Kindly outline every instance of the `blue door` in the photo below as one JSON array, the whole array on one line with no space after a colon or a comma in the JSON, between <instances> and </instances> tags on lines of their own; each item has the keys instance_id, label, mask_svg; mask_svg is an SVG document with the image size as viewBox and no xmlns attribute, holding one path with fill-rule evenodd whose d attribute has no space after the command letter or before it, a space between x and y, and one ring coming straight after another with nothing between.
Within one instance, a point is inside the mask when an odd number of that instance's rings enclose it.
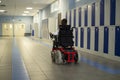
<instances>
[{"instance_id":1,"label":"blue door","mask_svg":"<svg viewBox=\"0 0 120 80\"><path fill-rule=\"evenodd\" d=\"M115 25L115 16L116 18L115 14L116 15L115 11L116 13L116 0L110 0L110 25Z\"/></svg>"},{"instance_id":2,"label":"blue door","mask_svg":"<svg viewBox=\"0 0 120 80\"><path fill-rule=\"evenodd\" d=\"M104 24L104 0L101 0L100 3L100 26L103 26Z\"/></svg>"},{"instance_id":3,"label":"blue door","mask_svg":"<svg viewBox=\"0 0 120 80\"><path fill-rule=\"evenodd\" d=\"M99 44L98 46L99 40L99 31L98 27L95 27L95 43L94 50L97 51L98 51L98 48Z\"/></svg>"},{"instance_id":4,"label":"blue door","mask_svg":"<svg viewBox=\"0 0 120 80\"><path fill-rule=\"evenodd\" d=\"M85 9L84 21L84 25L87 26L88 26L88 6L86 6Z\"/></svg>"},{"instance_id":5,"label":"blue door","mask_svg":"<svg viewBox=\"0 0 120 80\"><path fill-rule=\"evenodd\" d=\"M104 45L103 49L104 53L108 53L108 49L109 37L109 29L106 27L104 27Z\"/></svg>"},{"instance_id":6,"label":"blue door","mask_svg":"<svg viewBox=\"0 0 120 80\"><path fill-rule=\"evenodd\" d=\"M69 19L69 23L71 26L71 12L70 10Z\"/></svg>"},{"instance_id":7,"label":"blue door","mask_svg":"<svg viewBox=\"0 0 120 80\"><path fill-rule=\"evenodd\" d=\"M76 27L76 9L74 9L74 27Z\"/></svg>"},{"instance_id":8,"label":"blue door","mask_svg":"<svg viewBox=\"0 0 120 80\"><path fill-rule=\"evenodd\" d=\"M75 31L75 46L78 46L78 28L76 28Z\"/></svg>"},{"instance_id":9,"label":"blue door","mask_svg":"<svg viewBox=\"0 0 120 80\"><path fill-rule=\"evenodd\" d=\"M84 28L81 28L81 34L80 41L81 41L80 44L81 42L80 47L83 48L84 46Z\"/></svg>"},{"instance_id":10,"label":"blue door","mask_svg":"<svg viewBox=\"0 0 120 80\"><path fill-rule=\"evenodd\" d=\"M115 56L120 56L120 26L117 26L115 30Z\"/></svg>"},{"instance_id":11,"label":"blue door","mask_svg":"<svg viewBox=\"0 0 120 80\"><path fill-rule=\"evenodd\" d=\"M92 6L92 12L91 17L92 15L91 20L91 25L94 26L95 26L95 3L93 3Z\"/></svg>"},{"instance_id":12,"label":"blue door","mask_svg":"<svg viewBox=\"0 0 120 80\"><path fill-rule=\"evenodd\" d=\"M90 28L87 28L87 49L90 49L90 38L91 32Z\"/></svg>"},{"instance_id":13,"label":"blue door","mask_svg":"<svg viewBox=\"0 0 120 80\"><path fill-rule=\"evenodd\" d=\"M81 6L79 9L79 26L81 26Z\"/></svg>"}]
</instances>

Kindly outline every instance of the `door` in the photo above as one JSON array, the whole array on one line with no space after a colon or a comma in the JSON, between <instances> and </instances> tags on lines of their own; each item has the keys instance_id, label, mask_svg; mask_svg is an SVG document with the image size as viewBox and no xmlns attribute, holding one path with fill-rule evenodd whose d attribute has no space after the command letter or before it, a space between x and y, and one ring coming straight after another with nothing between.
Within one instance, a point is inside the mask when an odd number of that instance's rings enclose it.
<instances>
[{"instance_id":1,"label":"door","mask_svg":"<svg viewBox=\"0 0 120 80\"><path fill-rule=\"evenodd\" d=\"M46 20L42 20L42 26L41 30L42 34L42 38L49 39L49 35L48 24L48 19L44 19Z\"/></svg>"},{"instance_id":2,"label":"door","mask_svg":"<svg viewBox=\"0 0 120 80\"><path fill-rule=\"evenodd\" d=\"M2 35L5 36L13 36L13 24L9 23L3 23L2 26Z\"/></svg>"},{"instance_id":3,"label":"door","mask_svg":"<svg viewBox=\"0 0 120 80\"><path fill-rule=\"evenodd\" d=\"M34 36L37 37L38 37L38 23L34 23L34 34L35 32Z\"/></svg>"},{"instance_id":4,"label":"door","mask_svg":"<svg viewBox=\"0 0 120 80\"><path fill-rule=\"evenodd\" d=\"M21 23L15 23L14 26L14 36L18 36L16 37L21 36L21 37L24 36L25 32L25 24Z\"/></svg>"}]
</instances>

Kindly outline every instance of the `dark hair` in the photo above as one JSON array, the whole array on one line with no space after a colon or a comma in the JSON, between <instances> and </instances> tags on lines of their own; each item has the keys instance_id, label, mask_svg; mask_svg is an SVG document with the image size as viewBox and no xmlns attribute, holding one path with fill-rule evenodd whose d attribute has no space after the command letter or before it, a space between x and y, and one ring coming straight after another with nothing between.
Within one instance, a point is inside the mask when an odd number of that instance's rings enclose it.
<instances>
[{"instance_id":1,"label":"dark hair","mask_svg":"<svg viewBox=\"0 0 120 80\"><path fill-rule=\"evenodd\" d=\"M66 25L67 23L67 19L63 18L65 19L62 19L62 25Z\"/></svg>"}]
</instances>

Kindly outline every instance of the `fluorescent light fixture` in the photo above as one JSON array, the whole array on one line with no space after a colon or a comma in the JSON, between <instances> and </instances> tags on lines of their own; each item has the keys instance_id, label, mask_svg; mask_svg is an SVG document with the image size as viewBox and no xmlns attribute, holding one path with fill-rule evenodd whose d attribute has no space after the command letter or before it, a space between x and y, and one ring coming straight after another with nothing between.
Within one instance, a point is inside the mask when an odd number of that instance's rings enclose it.
<instances>
[{"instance_id":1,"label":"fluorescent light fixture","mask_svg":"<svg viewBox=\"0 0 120 80\"><path fill-rule=\"evenodd\" d=\"M12 28L12 24L10 24L10 28Z\"/></svg>"},{"instance_id":2,"label":"fluorescent light fixture","mask_svg":"<svg viewBox=\"0 0 120 80\"><path fill-rule=\"evenodd\" d=\"M26 16L28 14L23 14L21 15Z\"/></svg>"},{"instance_id":3,"label":"fluorescent light fixture","mask_svg":"<svg viewBox=\"0 0 120 80\"><path fill-rule=\"evenodd\" d=\"M24 11L25 14L26 12L26 14L30 12L28 11Z\"/></svg>"},{"instance_id":4,"label":"fluorescent light fixture","mask_svg":"<svg viewBox=\"0 0 120 80\"><path fill-rule=\"evenodd\" d=\"M77 2L81 0L76 0L76 2Z\"/></svg>"},{"instance_id":5,"label":"fluorescent light fixture","mask_svg":"<svg viewBox=\"0 0 120 80\"><path fill-rule=\"evenodd\" d=\"M25 9L30 9L28 10L34 9L32 7L28 7Z\"/></svg>"},{"instance_id":6,"label":"fluorescent light fixture","mask_svg":"<svg viewBox=\"0 0 120 80\"><path fill-rule=\"evenodd\" d=\"M2 2L1 0L0 3Z\"/></svg>"},{"instance_id":7,"label":"fluorescent light fixture","mask_svg":"<svg viewBox=\"0 0 120 80\"><path fill-rule=\"evenodd\" d=\"M0 10L0 12L5 12L5 10Z\"/></svg>"}]
</instances>

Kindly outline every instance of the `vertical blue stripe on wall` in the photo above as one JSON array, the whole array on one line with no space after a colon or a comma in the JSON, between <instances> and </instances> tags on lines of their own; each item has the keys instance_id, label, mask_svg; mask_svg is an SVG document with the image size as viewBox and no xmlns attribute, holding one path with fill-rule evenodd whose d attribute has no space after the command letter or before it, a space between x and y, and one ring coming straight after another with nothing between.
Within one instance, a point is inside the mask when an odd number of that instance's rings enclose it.
<instances>
[{"instance_id":1,"label":"vertical blue stripe on wall","mask_svg":"<svg viewBox=\"0 0 120 80\"><path fill-rule=\"evenodd\" d=\"M120 26L117 26L115 30L115 56L120 56Z\"/></svg>"},{"instance_id":2,"label":"vertical blue stripe on wall","mask_svg":"<svg viewBox=\"0 0 120 80\"><path fill-rule=\"evenodd\" d=\"M92 15L91 20L92 18L91 22L91 25L94 26L95 26L95 3L93 3L92 6L92 12L91 17Z\"/></svg>"},{"instance_id":3,"label":"vertical blue stripe on wall","mask_svg":"<svg viewBox=\"0 0 120 80\"><path fill-rule=\"evenodd\" d=\"M86 6L84 10L85 10L85 12L84 19L85 17L84 21L84 25L87 26L88 24L88 6Z\"/></svg>"},{"instance_id":4,"label":"vertical blue stripe on wall","mask_svg":"<svg viewBox=\"0 0 120 80\"><path fill-rule=\"evenodd\" d=\"M69 19L69 23L71 26L71 10L69 16L70 16Z\"/></svg>"},{"instance_id":5,"label":"vertical blue stripe on wall","mask_svg":"<svg viewBox=\"0 0 120 80\"><path fill-rule=\"evenodd\" d=\"M90 49L90 38L91 32L90 28L87 28L87 49Z\"/></svg>"},{"instance_id":6,"label":"vertical blue stripe on wall","mask_svg":"<svg viewBox=\"0 0 120 80\"><path fill-rule=\"evenodd\" d=\"M78 28L76 28L75 31L75 46L78 46Z\"/></svg>"},{"instance_id":7,"label":"vertical blue stripe on wall","mask_svg":"<svg viewBox=\"0 0 120 80\"><path fill-rule=\"evenodd\" d=\"M103 43L104 46L103 47L104 53L108 53L108 49L109 37L109 29L106 27L104 27L104 45Z\"/></svg>"},{"instance_id":8,"label":"vertical blue stripe on wall","mask_svg":"<svg viewBox=\"0 0 120 80\"><path fill-rule=\"evenodd\" d=\"M80 47L83 48L84 46L84 28L81 28L81 35L80 39L81 43Z\"/></svg>"},{"instance_id":9,"label":"vertical blue stripe on wall","mask_svg":"<svg viewBox=\"0 0 120 80\"><path fill-rule=\"evenodd\" d=\"M81 6L79 9L79 26L81 26Z\"/></svg>"},{"instance_id":10,"label":"vertical blue stripe on wall","mask_svg":"<svg viewBox=\"0 0 120 80\"><path fill-rule=\"evenodd\" d=\"M74 27L76 27L76 9L74 9Z\"/></svg>"},{"instance_id":11,"label":"vertical blue stripe on wall","mask_svg":"<svg viewBox=\"0 0 120 80\"><path fill-rule=\"evenodd\" d=\"M34 30L32 30L32 36L34 36Z\"/></svg>"},{"instance_id":12,"label":"vertical blue stripe on wall","mask_svg":"<svg viewBox=\"0 0 120 80\"><path fill-rule=\"evenodd\" d=\"M110 25L115 25L115 21L116 9L116 0L110 0Z\"/></svg>"},{"instance_id":13,"label":"vertical blue stripe on wall","mask_svg":"<svg viewBox=\"0 0 120 80\"><path fill-rule=\"evenodd\" d=\"M100 3L100 26L104 25L104 0L101 0Z\"/></svg>"},{"instance_id":14,"label":"vertical blue stripe on wall","mask_svg":"<svg viewBox=\"0 0 120 80\"><path fill-rule=\"evenodd\" d=\"M98 51L98 47L99 39L99 31L98 27L95 27L95 43L94 50L97 51Z\"/></svg>"}]
</instances>

